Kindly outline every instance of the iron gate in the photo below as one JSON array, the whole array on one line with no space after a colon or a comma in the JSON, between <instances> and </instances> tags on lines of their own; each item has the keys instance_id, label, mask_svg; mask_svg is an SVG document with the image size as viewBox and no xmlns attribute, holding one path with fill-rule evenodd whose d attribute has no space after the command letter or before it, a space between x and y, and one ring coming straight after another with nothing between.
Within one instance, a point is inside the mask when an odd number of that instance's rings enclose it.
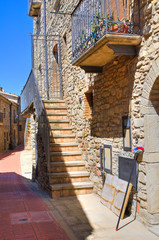
<instances>
[{"instance_id":1,"label":"iron gate","mask_svg":"<svg viewBox=\"0 0 159 240\"><path fill-rule=\"evenodd\" d=\"M60 44L60 40L59 36L55 35L31 35L32 51L32 68L34 71L35 76L37 80L40 94L42 99L47 99L62 98L62 90L61 69L61 65Z\"/></svg>"}]
</instances>

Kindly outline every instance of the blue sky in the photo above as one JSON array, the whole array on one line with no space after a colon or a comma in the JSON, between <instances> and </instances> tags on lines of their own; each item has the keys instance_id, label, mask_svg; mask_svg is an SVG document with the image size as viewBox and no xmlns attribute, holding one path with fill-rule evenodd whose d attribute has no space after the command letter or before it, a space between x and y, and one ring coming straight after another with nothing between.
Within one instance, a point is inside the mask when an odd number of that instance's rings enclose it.
<instances>
[{"instance_id":1,"label":"blue sky","mask_svg":"<svg viewBox=\"0 0 159 240\"><path fill-rule=\"evenodd\" d=\"M30 37L28 36L29 32L32 32L32 18L27 16L28 10L28 0L7 0L1 1L0 12L0 28L1 32L0 37L0 86L4 88L5 91L8 92L20 95L22 89L26 82L30 72L31 68L31 48Z\"/></svg>"}]
</instances>

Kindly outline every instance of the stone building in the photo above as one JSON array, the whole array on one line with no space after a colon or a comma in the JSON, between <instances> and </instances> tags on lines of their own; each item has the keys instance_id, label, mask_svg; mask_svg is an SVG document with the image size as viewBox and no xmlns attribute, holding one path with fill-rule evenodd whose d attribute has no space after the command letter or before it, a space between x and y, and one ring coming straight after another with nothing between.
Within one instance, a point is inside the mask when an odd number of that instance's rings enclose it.
<instances>
[{"instance_id":1,"label":"stone building","mask_svg":"<svg viewBox=\"0 0 159 240\"><path fill-rule=\"evenodd\" d=\"M0 114L1 118L0 123L0 152L15 148L17 146L24 143L24 133L25 123L19 115L20 113L19 96L15 95L16 94L6 93L1 87L0 94Z\"/></svg>"},{"instance_id":2,"label":"stone building","mask_svg":"<svg viewBox=\"0 0 159 240\"><path fill-rule=\"evenodd\" d=\"M30 0L29 11L29 16L33 17L33 26L34 32L32 36L33 68L26 84L22 92L22 111L31 113L34 127L36 128L36 138L38 154L37 165L38 180L43 188L51 192L53 197L63 196L90 192L92 188L97 194L101 194L103 177L109 172L114 175L123 175L127 171L125 165L129 166L128 176L134 156L131 150L137 146L144 146L144 153L138 159L134 176L137 185L132 192L131 213L135 214L137 204L137 216L149 226L157 227L159 223L159 138L159 13L159 2L155 0L123 1L119 5L118 1L97 0L93 1L41 0ZM106 151L109 150L109 157L103 168L103 159L107 160ZM71 182L72 186L66 185ZM60 188L60 184L65 184Z\"/></svg>"}]
</instances>

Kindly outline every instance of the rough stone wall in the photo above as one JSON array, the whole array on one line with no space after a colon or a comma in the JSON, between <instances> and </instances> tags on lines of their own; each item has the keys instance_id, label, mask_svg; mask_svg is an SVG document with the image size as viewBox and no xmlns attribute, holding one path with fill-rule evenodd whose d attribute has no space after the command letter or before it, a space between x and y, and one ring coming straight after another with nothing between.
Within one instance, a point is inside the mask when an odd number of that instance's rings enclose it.
<instances>
[{"instance_id":1,"label":"rough stone wall","mask_svg":"<svg viewBox=\"0 0 159 240\"><path fill-rule=\"evenodd\" d=\"M19 117L19 127L20 125L19 132L18 141L18 145L20 145L24 144L24 139L25 125L26 120L22 118L24 117L20 116Z\"/></svg>"},{"instance_id":2,"label":"rough stone wall","mask_svg":"<svg viewBox=\"0 0 159 240\"><path fill-rule=\"evenodd\" d=\"M69 116L73 129L76 134L82 154L82 158L86 161L86 165L90 173L90 178L94 183L96 191L100 194L102 186L102 180L100 170L100 146L105 143L112 145L113 170L113 174L118 175L118 163L117 161L118 155L127 156L132 156L131 152L127 152L123 151L122 123L121 120L123 115L131 115L132 147L139 146L144 146L145 142L148 137L145 133L146 124L145 117L150 111L154 111L150 105L150 101L149 97L153 84L156 80L159 67L158 61L159 51L159 3L155 0L141 0L140 5L141 16L140 18L142 41L138 49L138 54L135 58L125 57L121 57L105 66L102 74L87 74L79 68L72 65L72 45L70 16L56 15L50 15L47 19L47 34L60 34L61 42L62 73L63 81L63 95L67 104ZM156 212L158 212L158 205L155 210L147 206L152 204L147 194L152 185L148 178L152 176L153 171L149 171L149 164L147 163L146 154L140 159L139 168L138 195L137 200L140 207L139 214L144 221L149 224L155 224L159 223L159 218ZM84 100L85 94L89 89L93 89L93 96L94 113L92 119L85 118ZM73 9L77 3L76 1L67 1L61 0L60 3L61 4L60 11L66 12ZM39 15L39 20L42 24L41 18ZM156 167L159 162L157 158ZM133 207L135 212L135 201ZM82 102L78 101L81 97Z\"/></svg>"},{"instance_id":3,"label":"rough stone wall","mask_svg":"<svg viewBox=\"0 0 159 240\"><path fill-rule=\"evenodd\" d=\"M10 104L7 100L6 102L5 100L0 98L0 112L3 113L3 124L0 124L0 152L2 152L9 149L10 137ZM4 114L4 110L5 108L5 112Z\"/></svg>"},{"instance_id":4,"label":"rough stone wall","mask_svg":"<svg viewBox=\"0 0 159 240\"><path fill-rule=\"evenodd\" d=\"M12 136L13 145L15 148L18 144L18 122L16 118L16 116L18 113L18 106L16 105L12 105L12 130L13 138Z\"/></svg>"},{"instance_id":5,"label":"rough stone wall","mask_svg":"<svg viewBox=\"0 0 159 240\"><path fill-rule=\"evenodd\" d=\"M47 164L46 157L44 149L43 144L41 137L39 133L37 133L37 145L38 157L37 172L38 172L37 179L40 186L40 187L49 193L49 188L48 190L49 184L49 177L47 173Z\"/></svg>"},{"instance_id":6,"label":"rough stone wall","mask_svg":"<svg viewBox=\"0 0 159 240\"><path fill-rule=\"evenodd\" d=\"M147 119L150 113L154 113L158 119L158 114L152 106L152 101L150 97L150 93L153 87L154 82L157 81L158 74L159 70L159 64L157 65L159 54L159 3L156 1L142 1L141 18L143 33L142 42L140 48L139 54L137 60L132 98L132 125L133 129L132 133L133 141L133 145L135 146L136 136L138 139L138 145L143 145L145 148L145 152L142 159L141 163L139 165L139 171L138 194L138 201L140 205L140 212L139 214L143 221L150 225L159 223L159 207L157 204L158 200L158 178L156 178L156 171L158 171L158 167L159 157L156 161L156 167L153 163L153 167L151 168L154 156L147 162L147 157L152 151L153 145L156 145L159 139L158 139L157 135L152 139L152 132L156 131L156 120L154 123L152 116L149 118L151 119L148 123ZM156 96L155 96L157 101L157 94ZM147 143L147 142L149 142L149 147ZM152 168L155 166L155 170ZM153 208L153 211L150 210ZM158 92L158 86L157 89Z\"/></svg>"}]
</instances>

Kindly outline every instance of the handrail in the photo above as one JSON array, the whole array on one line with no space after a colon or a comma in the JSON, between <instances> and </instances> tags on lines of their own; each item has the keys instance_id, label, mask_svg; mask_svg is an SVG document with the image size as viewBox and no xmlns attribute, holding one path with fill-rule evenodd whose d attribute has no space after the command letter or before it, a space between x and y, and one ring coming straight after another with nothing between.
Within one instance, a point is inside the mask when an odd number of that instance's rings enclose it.
<instances>
[{"instance_id":1,"label":"handrail","mask_svg":"<svg viewBox=\"0 0 159 240\"><path fill-rule=\"evenodd\" d=\"M38 130L43 142L44 150L46 155L46 159L49 173L50 173L50 151L49 147L50 141L50 129L44 106L41 97L36 79L34 72L34 70L32 70L30 74L26 84L22 91L21 96L21 111L23 112L33 103L35 109L38 122Z\"/></svg>"}]
</instances>

